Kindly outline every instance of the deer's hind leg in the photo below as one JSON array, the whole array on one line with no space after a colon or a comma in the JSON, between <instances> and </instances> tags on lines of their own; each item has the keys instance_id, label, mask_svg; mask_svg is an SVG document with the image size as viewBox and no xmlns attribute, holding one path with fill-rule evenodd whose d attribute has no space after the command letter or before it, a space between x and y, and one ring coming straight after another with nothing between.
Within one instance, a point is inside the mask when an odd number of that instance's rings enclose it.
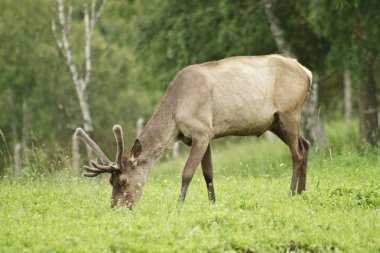
<instances>
[{"instance_id":1,"label":"deer's hind leg","mask_svg":"<svg viewBox=\"0 0 380 253\"><path fill-rule=\"evenodd\" d=\"M299 149L301 150L302 154L302 164L300 168L300 170L298 182L297 193L300 194L304 191L306 190L306 177L307 173L308 153L310 144L308 140L301 136L299 139Z\"/></svg>"},{"instance_id":2,"label":"deer's hind leg","mask_svg":"<svg viewBox=\"0 0 380 253\"><path fill-rule=\"evenodd\" d=\"M205 179L208 193L208 197L211 202L214 203L215 203L215 197L213 179L213 169L211 151L211 147L210 143L209 143L205 154L201 162L202 169L204 178Z\"/></svg>"},{"instance_id":3,"label":"deer's hind leg","mask_svg":"<svg viewBox=\"0 0 380 253\"><path fill-rule=\"evenodd\" d=\"M304 153L300 147L300 143L303 143L301 138L299 136L300 114L301 113L294 111L290 112L276 112L276 120L272 127L269 130L275 134L290 148L292 159L293 168L290 189L292 195L295 195L296 191L297 183L300 177L301 173L301 168L304 160L303 157ZM304 185L306 181L306 166L301 177L303 181Z\"/></svg>"}]
</instances>

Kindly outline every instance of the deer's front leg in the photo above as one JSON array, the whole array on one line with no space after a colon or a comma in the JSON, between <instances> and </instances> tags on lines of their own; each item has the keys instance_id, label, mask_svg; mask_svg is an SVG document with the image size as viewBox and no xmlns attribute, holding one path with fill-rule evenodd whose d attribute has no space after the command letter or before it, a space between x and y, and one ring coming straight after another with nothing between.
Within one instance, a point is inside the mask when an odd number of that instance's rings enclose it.
<instances>
[{"instance_id":1,"label":"deer's front leg","mask_svg":"<svg viewBox=\"0 0 380 253\"><path fill-rule=\"evenodd\" d=\"M183 202L186 198L186 194L189 184L193 177L195 170L198 166L204 156L207 149L209 143L209 139L206 137L201 136L203 137L193 137L192 140L192 145L189 157L184 168L182 176L182 184L180 193L179 198L179 202Z\"/></svg>"}]
</instances>

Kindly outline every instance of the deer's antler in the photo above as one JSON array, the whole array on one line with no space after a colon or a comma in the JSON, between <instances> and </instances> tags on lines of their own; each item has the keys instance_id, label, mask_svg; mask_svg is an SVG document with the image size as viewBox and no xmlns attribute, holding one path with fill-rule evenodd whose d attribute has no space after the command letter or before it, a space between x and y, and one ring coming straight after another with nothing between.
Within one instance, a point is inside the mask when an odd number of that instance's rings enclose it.
<instances>
[{"instance_id":1,"label":"deer's antler","mask_svg":"<svg viewBox=\"0 0 380 253\"><path fill-rule=\"evenodd\" d=\"M75 134L85 143L92 148L102 162L102 165L98 164L94 161L91 162L92 167L84 166L85 171L84 176L93 177L97 176L102 173L107 173L105 172L111 173L115 171L121 170L122 166L122 157L124 148L123 143L123 138L122 129L120 125L114 125L113 130L115 137L117 145L117 150L115 162L111 162L108 158L98 146L86 133L82 128L77 128Z\"/></svg>"}]
</instances>

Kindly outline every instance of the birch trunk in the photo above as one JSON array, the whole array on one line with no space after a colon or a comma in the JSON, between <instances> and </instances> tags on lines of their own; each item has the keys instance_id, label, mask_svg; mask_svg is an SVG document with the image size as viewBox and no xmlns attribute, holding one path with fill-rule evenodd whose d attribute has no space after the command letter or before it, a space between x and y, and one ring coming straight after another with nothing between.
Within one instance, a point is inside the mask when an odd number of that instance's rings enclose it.
<instances>
[{"instance_id":1,"label":"birch trunk","mask_svg":"<svg viewBox=\"0 0 380 253\"><path fill-rule=\"evenodd\" d=\"M29 137L30 116L29 116L27 99L23 96L22 105L22 117L21 138L21 142L17 142L14 148L14 175L17 177L21 175L22 171L22 167L25 149L26 149L28 143ZM13 124L13 131L14 139L17 140L17 131L16 124Z\"/></svg>"},{"instance_id":2,"label":"birch trunk","mask_svg":"<svg viewBox=\"0 0 380 253\"><path fill-rule=\"evenodd\" d=\"M279 22L279 21L276 16L274 11L277 0L264 0L265 10L268 21L269 22L272 35L280 52L290 57L296 58L292 51L290 46L289 45L286 41L284 36L284 32L281 28Z\"/></svg>"},{"instance_id":3,"label":"birch trunk","mask_svg":"<svg viewBox=\"0 0 380 253\"><path fill-rule=\"evenodd\" d=\"M172 149L172 157L173 159L177 159L179 155L179 142L175 142Z\"/></svg>"},{"instance_id":4,"label":"birch trunk","mask_svg":"<svg viewBox=\"0 0 380 253\"><path fill-rule=\"evenodd\" d=\"M374 75L374 58L372 55L368 55L366 61L366 69L367 71L364 79L365 84L358 88L359 117L360 121L360 135L362 140L369 143L373 146L380 146L380 138L378 116L378 111L376 93L376 85Z\"/></svg>"},{"instance_id":5,"label":"birch trunk","mask_svg":"<svg viewBox=\"0 0 380 253\"><path fill-rule=\"evenodd\" d=\"M144 126L144 119L145 118L141 117L136 121L136 130L137 136L139 136L143 130Z\"/></svg>"},{"instance_id":6,"label":"birch trunk","mask_svg":"<svg viewBox=\"0 0 380 253\"><path fill-rule=\"evenodd\" d=\"M72 165L73 171L75 175L79 175L80 173L80 143L79 139L76 135L75 132L72 137Z\"/></svg>"},{"instance_id":7,"label":"birch trunk","mask_svg":"<svg viewBox=\"0 0 380 253\"><path fill-rule=\"evenodd\" d=\"M311 91L303 109L301 123L304 129L305 137L318 147L324 147L327 143L322 123L319 118L317 103L318 105L318 78L316 74L313 74L313 82ZM271 31L274 39L280 52L290 57L296 58L289 44L285 39L284 32L280 26L280 22L276 16L274 11L277 0L264 0L265 10L268 22L269 22Z\"/></svg>"},{"instance_id":8,"label":"birch trunk","mask_svg":"<svg viewBox=\"0 0 380 253\"><path fill-rule=\"evenodd\" d=\"M23 98L22 105L22 143L23 149L26 147L29 139L29 135L30 119L30 115L28 112L28 105L27 100L24 96Z\"/></svg>"},{"instance_id":9,"label":"birch trunk","mask_svg":"<svg viewBox=\"0 0 380 253\"><path fill-rule=\"evenodd\" d=\"M351 82L352 84L350 73L347 69L344 73L344 118L347 125L351 120L352 118L352 106L351 85L352 87Z\"/></svg>"},{"instance_id":10,"label":"birch trunk","mask_svg":"<svg viewBox=\"0 0 380 253\"><path fill-rule=\"evenodd\" d=\"M319 89L318 80L318 76L314 75L313 78L313 85L308 98L303 108L301 120L301 123L305 131L305 137L307 138L314 144L319 148L323 148L327 146L327 141L324 133L324 129L322 124L319 118L319 114L317 106L318 102L318 87Z\"/></svg>"},{"instance_id":11,"label":"birch trunk","mask_svg":"<svg viewBox=\"0 0 380 253\"><path fill-rule=\"evenodd\" d=\"M17 143L14 148L14 174L17 178L18 177L21 175L22 166L23 156L23 147L22 143Z\"/></svg>"}]
</instances>

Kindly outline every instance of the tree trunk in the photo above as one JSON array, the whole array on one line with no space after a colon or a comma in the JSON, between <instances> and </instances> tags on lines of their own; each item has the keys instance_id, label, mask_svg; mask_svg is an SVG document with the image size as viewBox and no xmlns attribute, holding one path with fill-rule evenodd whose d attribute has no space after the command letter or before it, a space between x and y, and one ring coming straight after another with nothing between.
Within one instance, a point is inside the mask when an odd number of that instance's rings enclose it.
<instances>
[{"instance_id":1,"label":"tree trunk","mask_svg":"<svg viewBox=\"0 0 380 253\"><path fill-rule=\"evenodd\" d=\"M14 175L17 177L21 175L22 171L22 166L24 155L29 139L29 135L30 117L28 110L28 106L27 99L23 96L22 103L22 117L21 138L21 142L17 142L14 148ZM17 129L15 124L13 124L13 131L14 139L17 140Z\"/></svg>"},{"instance_id":2,"label":"tree trunk","mask_svg":"<svg viewBox=\"0 0 380 253\"><path fill-rule=\"evenodd\" d=\"M279 24L279 21L276 16L274 11L277 0L264 0L265 10L272 34L273 37L280 52L290 57L295 57L292 51L290 46L285 39L284 35L284 31L282 29Z\"/></svg>"},{"instance_id":3,"label":"tree trunk","mask_svg":"<svg viewBox=\"0 0 380 253\"><path fill-rule=\"evenodd\" d=\"M376 86L374 76L374 58L370 55L367 59L366 75L364 79L365 83L360 87L358 89L359 116L360 122L360 136L363 141L367 142L373 146L379 146L380 144L379 136L378 113L376 93Z\"/></svg>"},{"instance_id":4,"label":"tree trunk","mask_svg":"<svg viewBox=\"0 0 380 253\"><path fill-rule=\"evenodd\" d=\"M136 128L137 138L140 135L143 130L144 126L144 119L145 118L141 117L136 121Z\"/></svg>"},{"instance_id":5,"label":"tree trunk","mask_svg":"<svg viewBox=\"0 0 380 253\"><path fill-rule=\"evenodd\" d=\"M352 84L350 73L347 69L344 74L344 117L346 124L350 122L352 118L352 106L351 85L352 87L351 82Z\"/></svg>"},{"instance_id":6,"label":"tree trunk","mask_svg":"<svg viewBox=\"0 0 380 253\"><path fill-rule=\"evenodd\" d=\"M81 111L83 120L84 131L85 130L89 136L93 136L93 127L92 118L90 112L87 94L84 89L84 91L78 93L78 97ZM95 159L95 156L92 149L87 145L86 144L87 157L89 161ZM80 154L78 150L79 159L80 159ZM73 157L73 165L74 163L74 159L77 159ZM79 146L78 149L79 151ZM74 154L74 149L73 152Z\"/></svg>"},{"instance_id":7,"label":"tree trunk","mask_svg":"<svg viewBox=\"0 0 380 253\"><path fill-rule=\"evenodd\" d=\"M75 132L72 137L72 163L73 171L75 175L79 175L80 173L80 143L79 139L76 135Z\"/></svg>"},{"instance_id":8,"label":"tree trunk","mask_svg":"<svg viewBox=\"0 0 380 253\"><path fill-rule=\"evenodd\" d=\"M304 133L306 138L308 139L319 148L323 148L327 146L327 141L324 133L324 129L322 123L319 118L319 114L317 105L318 103L318 87L319 89L318 80L318 76L314 74L313 78L313 82L311 90L308 98L303 108L301 120L301 123L304 129Z\"/></svg>"},{"instance_id":9,"label":"tree trunk","mask_svg":"<svg viewBox=\"0 0 380 253\"><path fill-rule=\"evenodd\" d=\"M302 113L302 117L301 122L303 126L306 138L307 138L314 144L318 147L324 147L327 143L322 123L319 118L317 107L318 101L318 85L317 78L316 74L313 74L313 82L312 89L306 102ZM271 31L274 39L280 52L288 56L296 58L290 46L285 39L284 32L280 26L280 23L278 19L275 14L275 10L276 0L264 0L265 10L268 22L269 22Z\"/></svg>"},{"instance_id":10,"label":"tree trunk","mask_svg":"<svg viewBox=\"0 0 380 253\"><path fill-rule=\"evenodd\" d=\"M30 115L28 112L28 105L27 100L24 95L22 103L22 143L23 149L26 147L29 140L29 133L30 119Z\"/></svg>"},{"instance_id":11,"label":"tree trunk","mask_svg":"<svg viewBox=\"0 0 380 253\"><path fill-rule=\"evenodd\" d=\"M22 144L21 143L17 143L14 148L14 174L17 178L18 177L21 175L22 164L23 158L23 153L24 149Z\"/></svg>"},{"instance_id":12,"label":"tree trunk","mask_svg":"<svg viewBox=\"0 0 380 253\"><path fill-rule=\"evenodd\" d=\"M179 155L179 142L175 142L172 149L172 157L173 159L177 159Z\"/></svg>"}]
</instances>

